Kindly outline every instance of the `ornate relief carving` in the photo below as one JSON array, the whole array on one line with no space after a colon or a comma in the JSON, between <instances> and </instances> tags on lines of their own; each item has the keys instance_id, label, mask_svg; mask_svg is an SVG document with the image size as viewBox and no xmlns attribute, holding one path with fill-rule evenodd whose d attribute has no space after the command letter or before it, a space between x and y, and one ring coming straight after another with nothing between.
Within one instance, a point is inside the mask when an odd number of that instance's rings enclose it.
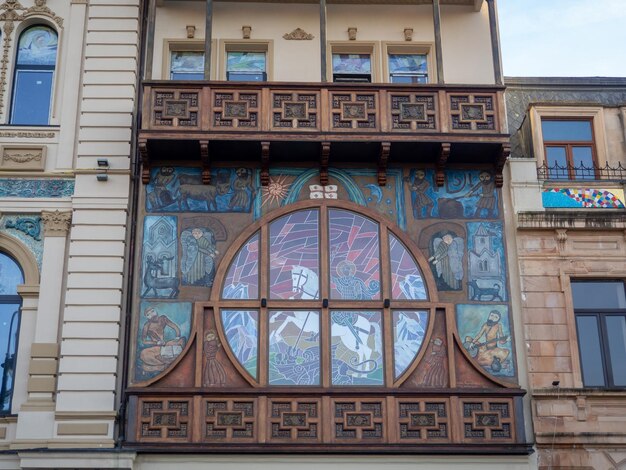
<instances>
[{"instance_id":1,"label":"ornate relief carving","mask_svg":"<svg viewBox=\"0 0 626 470\"><path fill-rule=\"evenodd\" d=\"M160 127L164 126L171 127L199 127L198 117L199 113L199 91L182 90L168 91L155 90L153 93L153 114L152 125Z\"/></svg>"},{"instance_id":2,"label":"ornate relief carving","mask_svg":"<svg viewBox=\"0 0 626 470\"><path fill-rule=\"evenodd\" d=\"M286 40L310 40L314 39L315 35L307 33L302 29L298 27L291 32L289 33L285 33L282 37Z\"/></svg>"},{"instance_id":3,"label":"ornate relief carving","mask_svg":"<svg viewBox=\"0 0 626 470\"><path fill-rule=\"evenodd\" d=\"M4 178L0 180L0 197L42 198L54 198L71 197L74 192L74 180L31 179L30 179Z\"/></svg>"},{"instance_id":4,"label":"ornate relief carving","mask_svg":"<svg viewBox=\"0 0 626 470\"><path fill-rule=\"evenodd\" d=\"M144 440L157 439L182 440L186 441L190 440L190 427L189 422L191 402L187 400L163 400L161 401L144 401L140 403L141 414L139 431L140 435Z\"/></svg>"},{"instance_id":5,"label":"ornate relief carving","mask_svg":"<svg viewBox=\"0 0 626 470\"><path fill-rule=\"evenodd\" d=\"M365 401L355 400L351 401L335 400L333 404L334 428L334 439L339 442L347 440L372 441L380 441L384 440L384 402L380 400Z\"/></svg>"},{"instance_id":6,"label":"ornate relief carving","mask_svg":"<svg viewBox=\"0 0 626 470\"><path fill-rule=\"evenodd\" d=\"M3 146L0 161L0 169L7 170L32 171L40 171L44 169L45 165L46 146L33 146L25 147L21 146L17 147L7 146Z\"/></svg>"},{"instance_id":7,"label":"ornate relief carving","mask_svg":"<svg viewBox=\"0 0 626 470\"><path fill-rule=\"evenodd\" d=\"M6 93L8 66L10 59L10 54L12 38L12 34L15 29L17 23L34 16L41 16L48 17L60 27L58 28L63 28L63 19L54 13L46 4L46 0L35 0L35 5L28 8L24 7L18 0L7 0L0 5L0 21L4 22L2 38L3 40L2 53L2 57L0 61L0 115L4 106L4 97Z\"/></svg>"},{"instance_id":8,"label":"ornate relief carving","mask_svg":"<svg viewBox=\"0 0 626 470\"><path fill-rule=\"evenodd\" d=\"M256 91L250 92L228 91L220 91L213 94L212 128L232 128L256 130L259 128L259 114L260 92Z\"/></svg>"},{"instance_id":9,"label":"ornate relief carving","mask_svg":"<svg viewBox=\"0 0 626 470\"><path fill-rule=\"evenodd\" d=\"M392 93L390 97L391 126L393 130L404 130L411 131L424 129L431 130L435 130L437 126L436 106L437 98L435 94L397 93Z\"/></svg>"},{"instance_id":10,"label":"ornate relief carving","mask_svg":"<svg viewBox=\"0 0 626 470\"><path fill-rule=\"evenodd\" d=\"M514 435L514 431L512 419L512 401L508 400L504 401L470 401L470 399L462 401L463 424L464 438L470 440L504 440L513 441Z\"/></svg>"},{"instance_id":11,"label":"ornate relief carving","mask_svg":"<svg viewBox=\"0 0 626 470\"><path fill-rule=\"evenodd\" d=\"M449 426L448 409L449 405L447 401L435 400L416 401L410 400L400 400L398 403L398 415L399 437L402 442L418 442L438 440L448 441L450 439L449 430Z\"/></svg>"},{"instance_id":12,"label":"ornate relief carving","mask_svg":"<svg viewBox=\"0 0 626 470\"><path fill-rule=\"evenodd\" d=\"M360 93L331 93L332 110L331 108L332 120L331 126L334 130L349 129L358 129L362 130L367 129L375 130L378 126L377 121L377 111L376 94Z\"/></svg>"},{"instance_id":13,"label":"ornate relief carving","mask_svg":"<svg viewBox=\"0 0 626 470\"><path fill-rule=\"evenodd\" d=\"M316 399L297 401L282 401L278 400L274 401L270 401L269 437L273 441L308 441L312 440L317 442L321 442L321 401Z\"/></svg>"},{"instance_id":14,"label":"ornate relief carving","mask_svg":"<svg viewBox=\"0 0 626 470\"><path fill-rule=\"evenodd\" d=\"M22 232L29 236L38 241L41 240L40 233L41 235L41 217L18 217L13 220L10 219L6 221L5 226L7 228L13 228Z\"/></svg>"},{"instance_id":15,"label":"ornate relief carving","mask_svg":"<svg viewBox=\"0 0 626 470\"><path fill-rule=\"evenodd\" d=\"M226 440L238 442L250 442L256 439L256 399L208 399L203 401L203 409L204 417L203 421L202 438L203 441L216 441Z\"/></svg>"},{"instance_id":16,"label":"ornate relief carving","mask_svg":"<svg viewBox=\"0 0 626 470\"><path fill-rule=\"evenodd\" d=\"M273 128L278 129L291 128L319 130L318 108L319 98L319 93L272 93L272 104Z\"/></svg>"},{"instance_id":17,"label":"ornate relief carving","mask_svg":"<svg viewBox=\"0 0 626 470\"><path fill-rule=\"evenodd\" d=\"M495 94L483 95L466 95L450 95L450 111L452 130L496 130L496 125L495 104L496 98Z\"/></svg>"},{"instance_id":18,"label":"ornate relief carving","mask_svg":"<svg viewBox=\"0 0 626 470\"><path fill-rule=\"evenodd\" d=\"M68 211L62 211L57 210L55 211L42 211L42 219L44 223L44 232L45 236L59 236L66 237L71 225L72 213Z\"/></svg>"},{"instance_id":19,"label":"ornate relief carving","mask_svg":"<svg viewBox=\"0 0 626 470\"><path fill-rule=\"evenodd\" d=\"M21 131L0 131L0 138L51 138L55 138L55 132L43 132Z\"/></svg>"}]
</instances>

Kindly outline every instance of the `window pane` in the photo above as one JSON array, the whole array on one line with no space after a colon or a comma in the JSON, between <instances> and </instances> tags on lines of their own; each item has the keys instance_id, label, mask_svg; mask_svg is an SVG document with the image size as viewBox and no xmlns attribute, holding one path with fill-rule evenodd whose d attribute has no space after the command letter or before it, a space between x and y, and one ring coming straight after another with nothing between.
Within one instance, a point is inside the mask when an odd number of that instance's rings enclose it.
<instances>
[{"instance_id":1,"label":"window pane","mask_svg":"<svg viewBox=\"0 0 626 470\"><path fill-rule=\"evenodd\" d=\"M596 316L585 316L579 315L576 317L577 325L579 346L583 377L584 386L605 386L604 372L602 360L599 332Z\"/></svg>"},{"instance_id":2,"label":"window pane","mask_svg":"<svg viewBox=\"0 0 626 470\"><path fill-rule=\"evenodd\" d=\"M426 288L420 271L413 257L402 243L393 235L389 233L389 248L391 268L392 299L397 300L423 300L427 299Z\"/></svg>"},{"instance_id":3,"label":"window pane","mask_svg":"<svg viewBox=\"0 0 626 470\"><path fill-rule=\"evenodd\" d=\"M320 319L318 311L271 311L269 317L269 385L320 385L320 347L319 343Z\"/></svg>"},{"instance_id":4,"label":"window pane","mask_svg":"<svg viewBox=\"0 0 626 470\"><path fill-rule=\"evenodd\" d=\"M11 122L13 124L44 125L48 124L50 104L53 72L44 70L17 70L14 94Z\"/></svg>"},{"instance_id":5,"label":"window pane","mask_svg":"<svg viewBox=\"0 0 626 470\"><path fill-rule=\"evenodd\" d=\"M338 74L371 74L371 58L369 54L332 54L333 73Z\"/></svg>"},{"instance_id":6,"label":"window pane","mask_svg":"<svg viewBox=\"0 0 626 470\"><path fill-rule=\"evenodd\" d=\"M225 334L229 346L232 352L240 363L252 377L256 379L257 375L258 341L258 311L221 310L221 318Z\"/></svg>"},{"instance_id":7,"label":"window pane","mask_svg":"<svg viewBox=\"0 0 626 470\"><path fill-rule=\"evenodd\" d=\"M270 299L319 299L319 216L317 210L302 210L283 217L270 224Z\"/></svg>"},{"instance_id":8,"label":"window pane","mask_svg":"<svg viewBox=\"0 0 626 470\"><path fill-rule=\"evenodd\" d=\"M1 409L2 412L9 412L14 380L17 338L19 329L19 304L0 304L0 323L2 327L0 335L0 364L2 364L2 388L3 396L0 397Z\"/></svg>"},{"instance_id":9,"label":"window pane","mask_svg":"<svg viewBox=\"0 0 626 470\"><path fill-rule=\"evenodd\" d=\"M23 276L19 265L10 257L0 252L0 295L17 295L17 286L24 283ZM1 348L0 352L4 350Z\"/></svg>"},{"instance_id":10,"label":"window pane","mask_svg":"<svg viewBox=\"0 0 626 470\"><path fill-rule=\"evenodd\" d=\"M569 177L567 165L566 149L563 147L546 147L546 157L549 174L549 179L568 179Z\"/></svg>"},{"instance_id":11,"label":"window pane","mask_svg":"<svg viewBox=\"0 0 626 470\"><path fill-rule=\"evenodd\" d=\"M419 54L389 54L389 69L392 74L398 72L403 73L412 73L427 74L427 56Z\"/></svg>"},{"instance_id":12,"label":"window pane","mask_svg":"<svg viewBox=\"0 0 626 470\"><path fill-rule=\"evenodd\" d=\"M187 80L200 80L204 78L204 51L171 51L170 79Z\"/></svg>"},{"instance_id":13,"label":"window pane","mask_svg":"<svg viewBox=\"0 0 626 470\"><path fill-rule=\"evenodd\" d=\"M17 61L18 66L31 65L55 67L56 62L56 57L58 38L56 32L50 28L43 26L35 26L24 31L20 37L18 50Z\"/></svg>"},{"instance_id":14,"label":"window pane","mask_svg":"<svg viewBox=\"0 0 626 470\"><path fill-rule=\"evenodd\" d=\"M382 333L382 316L380 311L331 311L331 329L332 381L332 385L367 385L371 386L384 385Z\"/></svg>"},{"instance_id":15,"label":"window pane","mask_svg":"<svg viewBox=\"0 0 626 470\"><path fill-rule=\"evenodd\" d=\"M259 261L258 251L259 247L259 234L258 232L247 241L230 265L223 287L222 296L225 299L257 299L259 292L259 269L258 265Z\"/></svg>"},{"instance_id":16,"label":"window pane","mask_svg":"<svg viewBox=\"0 0 626 470\"><path fill-rule=\"evenodd\" d=\"M572 282L573 303L575 309L621 309L626 308L626 298L624 284L622 281L607 281L605 282Z\"/></svg>"},{"instance_id":17,"label":"window pane","mask_svg":"<svg viewBox=\"0 0 626 470\"><path fill-rule=\"evenodd\" d=\"M626 316L607 315L605 318L610 358L611 363L610 365L612 372L614 386L626 386Z\"/></svg>"},{"instance_id":18,"label":"window pane","mask_svg":"<svg viewBox=\"0 0 626 470\"><path fill-rule=\"evenodd\" d=\"M543 140L547 142L550 141L587 141L592 142L592 138L591 121L586 120L582 121L568 120L558 121L560 120L542 120L542 126Z\"/></svg>"},{"instance_id":19,"label":"window pane","mask_svg":"<svg viewBox=\"0 0 626 470\"><path fill-rule=\"evenodd\" d=\"M414 75L393 74L391 77L391 83L418 83L423 84L428 83L428 78L424 75Z\"/></svg>"},{"instance_id":20,"label":"window pane","mask_svg":"<svg viewBox=\"0 0 626 470\"><path fill-rule=\"evenodd\" d=\"M371 300L380 299L379 235L378 224L369 219L348 211L329 209L329 230L331 295L331 299L356 300Z\"/></svg>"},{"instance_id":21,"label":"window pane","mask_svg":"<svg viewBox=\"0 0 626 470\"><path fill-rule=\"evenodd\" d=\"M237 72L262 73L266 71L266 56L265 52L227 52L227 72Z\"/></svg>"},{"instance_id":22,"label":"window pane","mask_svg":"<svg viewBox=\"0 0 626 470\"><path fill-rule=\"evenodd\" d=\"M394 365L395 379L399 378L414 360L422 345L424 337L428 324L428 311L393 311L394 339Z\"/></svg>"},{"instance_id":23,"label":"window pane","mask_svg":"<svg viewBox=\"0 0 626 470\"><path fill-rule=\"evenodd\" d=\"M595 174L592 150L591 147L572 147L573 164L575 168L575 175L577 179L595 179Z\"/></svg>"}]
</instances>

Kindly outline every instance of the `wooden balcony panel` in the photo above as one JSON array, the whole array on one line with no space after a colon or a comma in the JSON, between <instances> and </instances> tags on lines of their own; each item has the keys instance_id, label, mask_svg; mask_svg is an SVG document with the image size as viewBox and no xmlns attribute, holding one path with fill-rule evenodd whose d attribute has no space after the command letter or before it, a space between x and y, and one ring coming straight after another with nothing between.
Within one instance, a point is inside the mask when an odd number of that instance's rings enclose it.
<instances>
[{"instance_id":1,"label":"wooden balcony panel","mask_svg":"<svg viewBox=\"0 0 626 470\"><path fill-rule=\"evenodd\" d=\"M349 137L359 141L380 140L388 136L391 141L411 140L411 136L433 137L433 141L458 141L464 138L468 141L500 142L508 139L504 126L504 110L502 89L495 87L459 87L424 85L410 87L391 84L356 85L336 84L297 84L277 83L255 84L224 82L145 82L144 91L142 137L188 138L195 133L206 139L235 136L247 139L302 140L322 141Z\"/></svg>"}]
</instances>

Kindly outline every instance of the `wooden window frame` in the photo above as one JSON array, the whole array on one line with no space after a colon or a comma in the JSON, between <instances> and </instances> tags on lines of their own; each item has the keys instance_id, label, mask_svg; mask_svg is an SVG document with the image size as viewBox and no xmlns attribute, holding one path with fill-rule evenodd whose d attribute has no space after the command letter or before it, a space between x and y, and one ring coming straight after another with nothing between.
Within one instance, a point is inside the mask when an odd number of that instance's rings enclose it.
<instances>
[{"instance_id":1,"label":"wooden window frame","mask_svg":"<svg viewBox=\"0 0 626 470\"><path fill-rule=\"evenodd\" d=\"M384 81L388 83L392 83L391 78L391 74L389 64L389 55L425 55L427 58L427 84L435 83L437 82L435 61L434 54L432 53L434 45L431 43L413 43L408 44L405 42L383 42L382 47L385 59L383 61L383 73ZM412 84L403 84L410 86L415 86L420 84L410 83Z\"/></svg>"},{"instance_id":2,"label":"wooden window frame","mask_svg":"<svg viewBox=\"0 0 626 470\"><path fill-rule=\"evenodd\" d=\"M372 41L333 41L328 43L327 50L327 69L330 74L329 82L334 82L333 59L333 54L369 54L371 63L370 83L381 83L380 60L380 46L378 42ZM338 82L341 83L351 83L355 86L358 86L364 82Z\"/></svg>"},{"instance_id":3,"label":"wooden window frame","mask_svg":"<svg viewBox=\"0 0 626 470\"><path fill-rule=\"evenodd\" d=\"M548 161L548 148L564 148L566 153L566 165L567 177L559 175L556 177L549 176L548 179L553 180L594 180L598 178L597 172L598 164L594 123L592 117L578 117L571 116L563 117L552 116L550 117L541 117L541 127L544 122L554 121L589 122L591 133L591 140L587 141L577 141L573 140L561 141L549 141L543 140L543 145L547 174L550 175L550 165ZM582 147L591 148L593 168L588 169L593 173L591 178L577 177L573 153L573 149Z\"/></svg>"},{"instance_id":4,"label":"wooden window frame","mask_svg":"<svg viewBox=\"0 0 626 470\"><path fill-rule=\"evenodd\" d=\"M273 79L273 40L270 39L266 40L239 40L221 39L219 42L219 54L218 63L219 65L218 76L220 80L227 80L227 60L228 52L263 52L266 54L265 73L265 82L271 82ZM257 83L265 83L263 82L254 82Z\"/></svg>"}]
</instances>

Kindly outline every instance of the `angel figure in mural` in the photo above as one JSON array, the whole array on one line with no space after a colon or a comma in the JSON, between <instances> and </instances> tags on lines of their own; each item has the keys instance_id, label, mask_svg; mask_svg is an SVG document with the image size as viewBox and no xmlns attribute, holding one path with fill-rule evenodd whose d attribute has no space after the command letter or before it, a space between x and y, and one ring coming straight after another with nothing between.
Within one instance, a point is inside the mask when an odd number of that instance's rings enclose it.
<instances>
[{"instance_id":1,"label":"angel figure in mural","mask_svg":"<svg viewBox=\"0 0 626 470\"><path fill-rule=\"evenodd\" d=\"M467 197L478 195L479 199L476 206L474 217L482 217L483 212L486 211L485 217L488 218L496 217L496 207L497 203L495 182L493 181L492 176L489 172L481 172L479 176L479 182L471 188L469 192L464 196Z\"/></svg>"},{"instance_id":2,"label":"angel figure in mural","mask_svg":"<svg viewBox=\"0 0 626 470\"><path fill-rule=\"evenodd\" d=\"M159 315L157 311L154 307L150 307L145 310L144 315L147 319L142 329L140 340L143 347L139 355L142 370L148 373L164 371L181 353L186 343L186 338L181 335L180 327L165 315ZM166 328L173 330L175 337L169 340L166 337Z\"/></svg>"},{"instance_id":3,"label":"angel figure in mural","mask_svg":"<svg viewBox=\"0 0 626 470\"><path fill-rule=\"evenodd\" d=\"M432 247L432 256L427 260L434 265L437 276L437 280L440 287L449 290L460 290L462 286L462 280L464 275L463 264L464 243L462 238L456 236L451 232L447 232L440 237L438 236L434 237Z\"/></svg>"},{"instance_id":4,"label":"angel figure in mural","mask_svg":"<svg viewBox=\"0 0 626 470\"><path fill-rule=\"evenodd\" d=\"M236 171L236 179L232 182L233 194L228 206L231 209L248 210L251 201L256 195L256 191L252 184L250 171L245 168L238 168Z\"/></svg>"},{"instance_id":5,"label":"angel figure in mural","mask_svg":"<svg viewBox=\"0 0 626 470\"><path fill-rule=\"evenodd\" d=\"M473 358L475 358L480 365L486 368L490 368L494 373L499 373L503 368L507 369L509 365L508 359L511 352L509 348L501 347L509 341L510 336L505 334L501 321L501 313L496 310L492 310L489 314L487 320L482 326L478 333L474 337L468 336L465 339L464 346Z\"/></svg>"},{"instance_id":6,"label":"angel figure in mural","mask_svg":"<svg viewBox=\"0 0 626 470\"><path fill-rule=\"evenodd\" d=\"M187 285L212 287L215 274L215 258L219 253L216 249L215 237L212 231L208 229L198 228L183 231L181 235L181 242L183 250L181 269L183 273L183 283Z\"/></svg>"},{"instance_id":7,"label":"angel figure in mural","mask_svg":"<svg viewBox=\"0 0 626 470\"><path fill-rule=\"evenodd\" d=\"M426 174L424 170L416 170L413 179L410 184L412 209L414 218L417 219L424 217L432 217L432 210L434 206L434 202L430 196L427 193L431 187L431 183L425 178Z\"/></svg>"},{"instance_id":8,"label":"angel figure in mural","mask_svg":"<svg viewBox=\"0 0 626 470\"><path fill-rule=\"evenodd\" d=\"M211 330L206 333L204 344L204 353L206 361L203 372L203 386L210 387L216 386L220 387L226 385L226 375L222 365L216 358L219 349L221 345L215 330Z\"/></svg>"}]
</instances>

